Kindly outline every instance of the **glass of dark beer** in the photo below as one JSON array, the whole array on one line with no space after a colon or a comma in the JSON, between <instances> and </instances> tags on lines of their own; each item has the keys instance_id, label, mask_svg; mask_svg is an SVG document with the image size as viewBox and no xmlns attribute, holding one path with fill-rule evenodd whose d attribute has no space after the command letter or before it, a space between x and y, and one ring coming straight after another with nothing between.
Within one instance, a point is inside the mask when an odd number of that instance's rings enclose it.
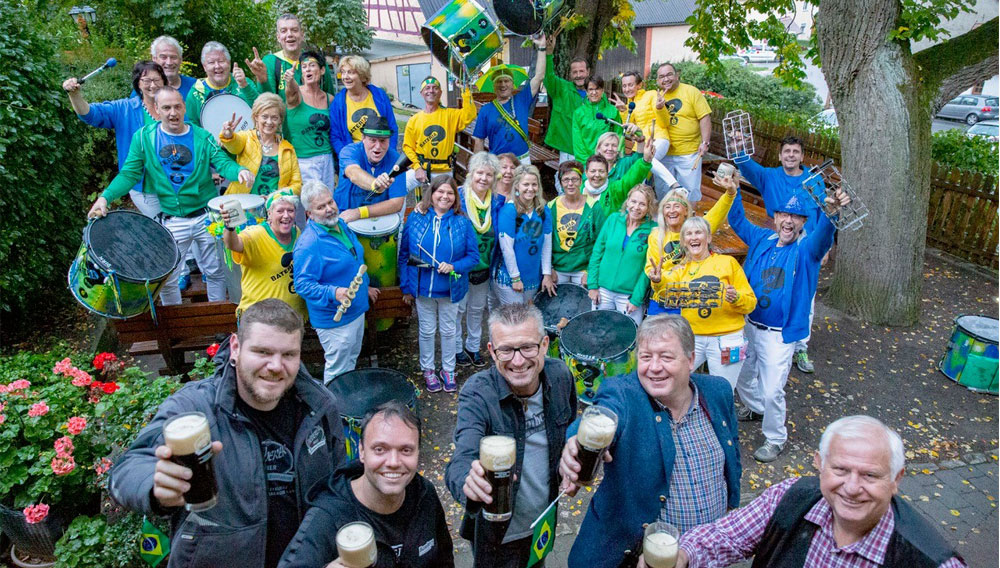
<instances>
[{"instance_id":1,"label":"glass of dark beer","mask_svg":"<svg viewBox=\"0 0 1000 568\"><path fill-rule=\"evenodd\" d=\"M514 438L506 436L486 436L481 439L479 459L486 473L486 478L492 489L491 495L492 503L484 504L483 511L484 518L489 521L508 521L512 515L512 475L516 457L516 443Z\"/></svg>"},{"instance_id":2,"label":"glass of dark beer","mask_svg":"<svg viewBox=\"0 0 1000 568\"><path fill-rule=\"evenodd\" d=\"M213 458L211 434L207 417L201 412L189 412L172 417L163 426L164 443L172 450L172 461L191 470L190 488L184 495L186 510L196 512L205 511L215 506L217 502L217 486L212 459Z\"/></svg>"},{"instance_id":3,"label":"glass of dark beer","mask_svg":"<svg viewBox=\"0 0 1000 568\"><path fill-rule=\"evenodd\" d=\"M581 468L577 482L582 485L588 485L592 484L608 447L614 439L618 421L617 415L612 411L606 408L598 406L589 406L584 410L576 438L579 446L578 458Z\"/></svg>"}]
</instances>

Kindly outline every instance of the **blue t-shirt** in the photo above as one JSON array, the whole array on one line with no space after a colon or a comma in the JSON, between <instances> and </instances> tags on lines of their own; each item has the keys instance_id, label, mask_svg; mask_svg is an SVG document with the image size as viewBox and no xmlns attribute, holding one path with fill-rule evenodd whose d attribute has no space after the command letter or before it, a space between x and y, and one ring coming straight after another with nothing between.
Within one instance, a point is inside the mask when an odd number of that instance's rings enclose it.
<instances>
[{"instance_id":1,"label":"blue t-shirt","mask_svg":"<svg viewBox=\"0 0 1000 568\"><path fill-rule=\"evenodd\" d=\"M382 193L371 192L368 188L362 188L354 184L345 174L346 168L351 165L357 165L365 172L377 177L383 173L390 173L399 155L395 149L390 148L380 162L373 165L369 161L362 142L357 142L344 146L339 156L339 182L334 193L334 200L341 211L376 204L390 199L406 196L406 188L405 175L401 174L395 177L390 187Z\"/></svg>"},{"instance_id":2,"label":"blue t-shirt","mask_svg":"<svg viewBox=\"0 0 1000 568\"><path fill-rule=\"evenodd\" d=\"M473 134L474 137L488 140L489 152L495 155L509 152L519 156L528 152L529 146L519 133L501 116L492 102L483 105L480 109ZM521 91L515 95L506 103L501 105L510 116L515 119L524 133L528 135L529 127L528 121L532 113L532 108L535 100L531 93L530 85L526 84Z\"/></svg>"},{"instance_id":3,"label":"blue t-shirt","mask_svg":"<svg viewBox=\"0 0 1000 568\"><path fill-rule=\"evenodd\" d=\"M193 77L181 74L180 76L181 80L181 85L177 90L185 100L192 87L196 84L197 79ZM139 97L139 94L133 89L129 96L130 98L135 97Z\"/></svg>"},{"instance_id":4,"label":"blue t-shirt","mask_svg":"<svg viewBox=\"0 0 1000 568\"><path fill-rule=\"evenodd\" d=\"M816 203L803 188L803 182L812 175L805 168L799 176L791 176L785 173L783 167L764 167L751 159L736 164L740 172L754 186L759 190L762 196L768 216L773 218L775 210L784 206L794 194L798 197L799 201L809 212L804 228L808 234L812 231L822 212ZM817 187L818 191L813 190L821 199L825 198L822 180Z\"/></svg>"},{"instance_id":5,"label":"blue t-shirt","mask_svg":"<svg viewBox=\"0 0 1000 568\"><path fill-rule=\"evenodd\" d=\"M498 228L500 236L513 237L515 257L521 280L527 290L540 288L542 276L542 252L545 235L552 233L551 223L547 221L547 208L543 208L542 213L532 212L530 216L526 213L518 215L514 203L506 203L498 214ZM500 260L496 279L505 286L510 286L511 279L504 262Z\"/></svg>"},{"instance_id":6,"label":"blue t-shirt","mask_svg":"<svg viewBox=\"0 0 1000 568\"><path fill-rule=\"evenodd\" d=\"M798 248L796 243L780 247L776 246L777 238L768 243L771 250L750 261L750 266L744 266L746 276L757 298L757 307L748 317L752 321L771 327L782 328L785 321L784 300L786 280L793 277L791 271L794 267L790 263L792 256Z\"/></svg>"},{"instance_id":7,"label":"blue t-shirt","mask_svg":"<svg viewBox=\"0 0 1000 568\"><path fill-rule=\"evenodd\" d=\"M185 134L175 136L164 131L162 125L157 129L156 142L157 155L163 169L175 192L179 191L194 169L193 150L194 141L193 130L189 124Z\"/></svg>"}]
</instances>

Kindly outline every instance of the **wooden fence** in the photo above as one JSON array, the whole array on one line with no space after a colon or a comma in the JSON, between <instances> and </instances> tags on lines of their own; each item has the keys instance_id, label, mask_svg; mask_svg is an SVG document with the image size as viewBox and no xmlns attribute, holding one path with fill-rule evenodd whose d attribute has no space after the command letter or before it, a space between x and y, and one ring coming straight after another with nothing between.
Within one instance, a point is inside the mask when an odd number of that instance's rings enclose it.
<instances>
[{"instance_id":1,"label":"wooden fence","mask_svg":"<svg viewBox=\"0 0 1000 568\"><path fill-rule=\"evenodd\" d=\"M952 170L936 162L932 164L927 225L927 244L977 264L994 268L998 268L998 239L1000 232L998 225L998 190L996 177L960 170ZM787 126L754 119L753 123L754 135L755 159L765 166L778 166L779 143L784 136L795 135L804 141L804 164L811 166L830 158L840 165L840 141L811 133L799 131ZM722 119L726 111L717 107L712 113L713 135L710 152L726 155L722 131Z\"/></svg>"}]
</instances>

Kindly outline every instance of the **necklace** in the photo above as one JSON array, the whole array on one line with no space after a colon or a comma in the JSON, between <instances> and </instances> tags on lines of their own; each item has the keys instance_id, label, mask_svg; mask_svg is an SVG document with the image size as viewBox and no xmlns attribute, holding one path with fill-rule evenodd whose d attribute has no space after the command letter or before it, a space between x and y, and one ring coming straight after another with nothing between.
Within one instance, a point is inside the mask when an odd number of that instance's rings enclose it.
<instances>
[{"instance_id":1,"label":"necklace","mask_svg":"<svg viewBox=\"0 0 1000 568\"><path fill-rule=\"evenodd\" d=\"M269 154L273 149L276 143L272 142L269 144L264 142L263 135L262 137L259 131L257 132L264 154Z\"/></svg>"},{"instance_id":2,"label":"necklace","mask_svg":"<svg viewBox=\"0 0 1000 568\"><path fill-rule=\"evenodd\" d=\"M707 256L706 258L699 261L696 261L697 265L693 271L691 269L695 262L688 263L688 273L691 277L697 275L700 271L704 263L708 258Z\"/></svg>"}]
</instances>

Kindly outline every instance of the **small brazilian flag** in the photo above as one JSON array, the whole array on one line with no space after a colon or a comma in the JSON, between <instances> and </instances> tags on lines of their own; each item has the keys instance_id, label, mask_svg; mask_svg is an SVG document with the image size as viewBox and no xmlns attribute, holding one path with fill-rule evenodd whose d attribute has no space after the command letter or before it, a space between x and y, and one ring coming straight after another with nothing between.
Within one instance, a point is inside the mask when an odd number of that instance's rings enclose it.
<instances>
[{"instance_id":1,"label":"small brazilian flag","mask_svg":"<svg viewBox=\"0 0 1000 568\"><path fill-rule=\"evenodd\" d=\"M166 534L162 532L153 524L144 517L142 528L142 537L140 545L140 554L143 560L149 564L154 568L168 556L170 551L170 541Z\"/></svg>"},{"instance_id":2,"label":"small brazilian flag","mask_svg":"<svg viewBox=\"0 0 1000 568\"><path fill-rule=\"evenodd\" d=\"M532 544L531 551L526 568L528 568L543 560L552 549L554 544L555 537L556 511L557 497L533 524Z\"/></svg>"}]
</instances>

